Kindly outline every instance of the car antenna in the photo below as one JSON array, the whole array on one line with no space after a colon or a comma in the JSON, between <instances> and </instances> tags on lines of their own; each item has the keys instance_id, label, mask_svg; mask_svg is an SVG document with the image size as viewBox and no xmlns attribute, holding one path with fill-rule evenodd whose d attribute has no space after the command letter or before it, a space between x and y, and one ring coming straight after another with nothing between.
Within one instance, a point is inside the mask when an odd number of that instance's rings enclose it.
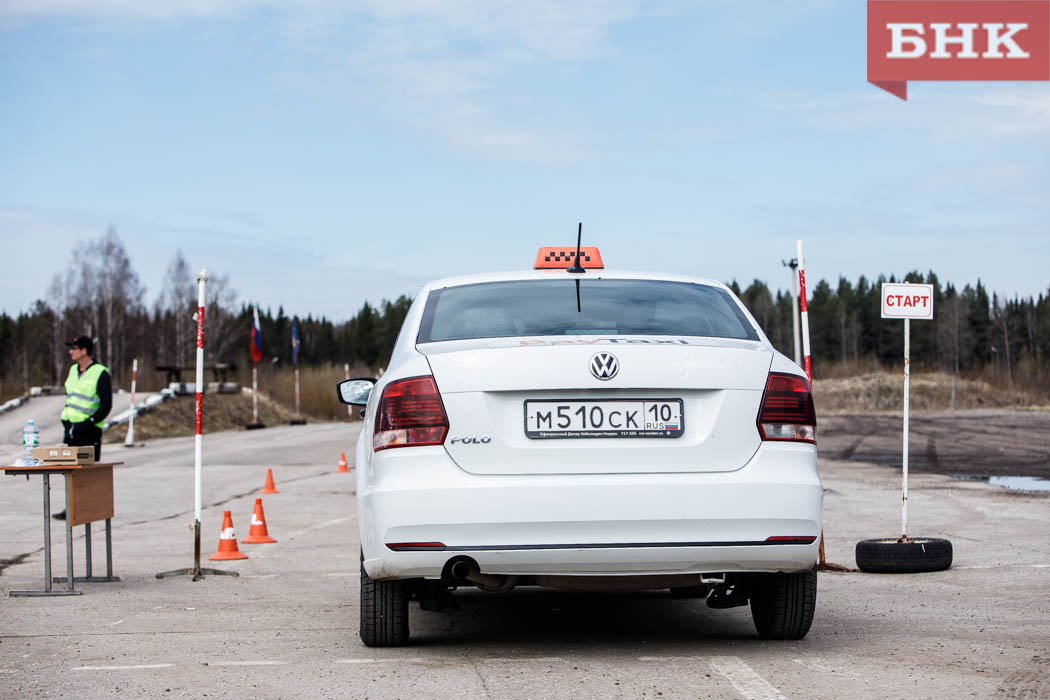
<instances>
[{"instance_id":1,"label":"car antenna","mask_svg":"<svg viewBox=\"0 0 1050 700\"><path fill-rule=\"evenodd\" d=\"M581 257L581 250L580 245L582 237L582 222L580 222L578 226L578 239L575 260L574 264L567 269L567 272L574 274L584 273L586 270L580 265Z\"/></svg>"},{"instance_id":2,"label":"car antenna","mask_svg":"<svg viewBox=\"0 0 1050 700\"><path fill-rule=\"evenodd\" d=\"M580 247L582 236L582 222L579 222L578 229L578 236L576 256L574 264L567 269L567 272L575 274L585 273L586 271L580 263L581 257L581 252ZM580 281L578 277L575 281L577 301L577 307L578 313L582 313L580 290Z\"/></svg>"}]
</instances>

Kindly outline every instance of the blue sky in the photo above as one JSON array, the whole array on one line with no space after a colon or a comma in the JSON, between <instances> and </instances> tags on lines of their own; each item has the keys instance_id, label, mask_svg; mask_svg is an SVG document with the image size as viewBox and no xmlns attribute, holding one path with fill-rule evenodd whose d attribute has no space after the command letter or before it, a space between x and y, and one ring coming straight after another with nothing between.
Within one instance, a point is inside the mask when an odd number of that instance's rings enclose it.
<instances>
[{"instance_id":1,"label":"blue sky","mask_svg":"<svg viewBox=\"0 0 1050 700\"><path fill-rule=\"evenodd\" d=\"M804 240L809 280L934 269L943 281L983 282L1006 296L1047 293L1050 277L1050 83L911 83L908 103L865 83L865 3L858 0L635 2L627 0L484 2L476 0L150 0L0 0L0 232L11 262L0 282L0 309L15 314L45 294L53 270L67 264L77 245L115 226L153 303L169 260L181 248L193 267L229 275L240 300L343 320L369 301L413 293L421 282L438 276L530 266L539 245L573 243L577 221L584 221L584 242L600 246L608 268L667 270L747 283L756 277L785 290L790 281L780 261L793 256L795 239Z\"/></svg>"}]
</instances>

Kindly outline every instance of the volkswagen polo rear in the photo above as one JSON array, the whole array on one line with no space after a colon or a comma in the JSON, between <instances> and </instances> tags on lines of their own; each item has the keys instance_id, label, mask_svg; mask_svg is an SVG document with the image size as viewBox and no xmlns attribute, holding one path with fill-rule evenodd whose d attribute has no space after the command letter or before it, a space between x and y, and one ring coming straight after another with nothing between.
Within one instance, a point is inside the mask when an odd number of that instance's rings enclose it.
<instances>
[{"instance_id":1,"label":"volkswagen polo rear","mask_svg":"<svg viewBox=\"0 0 1050 700\"><path fill-rule=\"evenodd\" d=\"M808 631L815 595L814 567L821 528L822 489L816 469L815 417L809 383L798 367L774 349L742 305L723 284L695 278L588 270L570 275L560 263L555 269L439 280L424 287L408 313L386 373L372 390L357 451L359 511L364 581L373 586L389 585L424 602L427 581L504 591L520 584L589 589L664 589L706 597L715 608L750 603L763 636L798 638ZM774 608L794 597L804 622L779 619ZM401 643L407 639L407 616L403 632L371 637L374 644Z\"/></svg>"}]
</instances>

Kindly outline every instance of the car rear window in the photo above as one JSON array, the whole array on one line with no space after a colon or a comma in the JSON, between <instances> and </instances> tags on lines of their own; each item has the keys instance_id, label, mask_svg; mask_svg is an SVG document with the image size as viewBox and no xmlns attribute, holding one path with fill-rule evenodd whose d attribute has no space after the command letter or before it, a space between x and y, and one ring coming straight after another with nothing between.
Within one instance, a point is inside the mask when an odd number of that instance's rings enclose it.
<instances>
[{"instance_id":1,"label":"car rear window","mask_svg":"<svg viewBox=\"0 0 1050 700\"><path fill-rule=\"evenodd\" d=\"M557 280L519 280L472 284L434 290L429 294L417 341L421 343L482 338L560 335L662 335L711 337L758 340L756 332L729 293L717 287L683 282L650 280L596 279L579 280L579 311L577 307L577 279Z\"/></svg>"}]
</instances>

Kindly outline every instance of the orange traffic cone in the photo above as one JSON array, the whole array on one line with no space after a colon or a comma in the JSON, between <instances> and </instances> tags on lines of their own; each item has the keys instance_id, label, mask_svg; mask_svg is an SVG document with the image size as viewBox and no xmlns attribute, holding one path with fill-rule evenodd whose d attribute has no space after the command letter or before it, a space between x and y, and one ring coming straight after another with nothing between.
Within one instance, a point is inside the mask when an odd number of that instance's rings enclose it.
<instances>
[{"instance_id":1,"label":"orange traffic cone","mask_svg":"<svg viewBox=\"0 0 1050 700\"><path fill-rule=\"evenodd\" d=\"M349 472L349 471L346 459L345 452L342 452L339 460L337 472L340 473L345 473Z\"/></svg>"},{"instance_id":2,"label":"orange traffic cone","mask_svg":"<svg viewBox=\"0 0 1050 700\"><path fill-rule=\"evenodd\" d=\"M224 512L222 526L219 537L218 550L208 558L213 561L247 559L247 555L243 554L238 550L235 532L233 526L231 512L227 510Z\"/></svg>"},{"instance_id":3,"label":"orange traffic cone","mask_svg":"<svg viewBox=\"0 0 1050 700\"><path fill-rule=\"evenodd\" d=\"M252 517L249 535L241 540L241 543L247 544L266 543L274 543L278 541L268 535L261 498L257 498L255 501L254 511Z\"/></svg>"},{"instance_id":4,"label":"orange traffic cone","mask_svg":"<svg viewBox=\"0 0 1050 700\"><path fill-rule=\"evenodd\" d=\"M275 486L272 473L272 469L268 469L267 472L266 481L263 490L260 492L263 494L275 494L279 493Z\"/></svg>"}]
</instances>

